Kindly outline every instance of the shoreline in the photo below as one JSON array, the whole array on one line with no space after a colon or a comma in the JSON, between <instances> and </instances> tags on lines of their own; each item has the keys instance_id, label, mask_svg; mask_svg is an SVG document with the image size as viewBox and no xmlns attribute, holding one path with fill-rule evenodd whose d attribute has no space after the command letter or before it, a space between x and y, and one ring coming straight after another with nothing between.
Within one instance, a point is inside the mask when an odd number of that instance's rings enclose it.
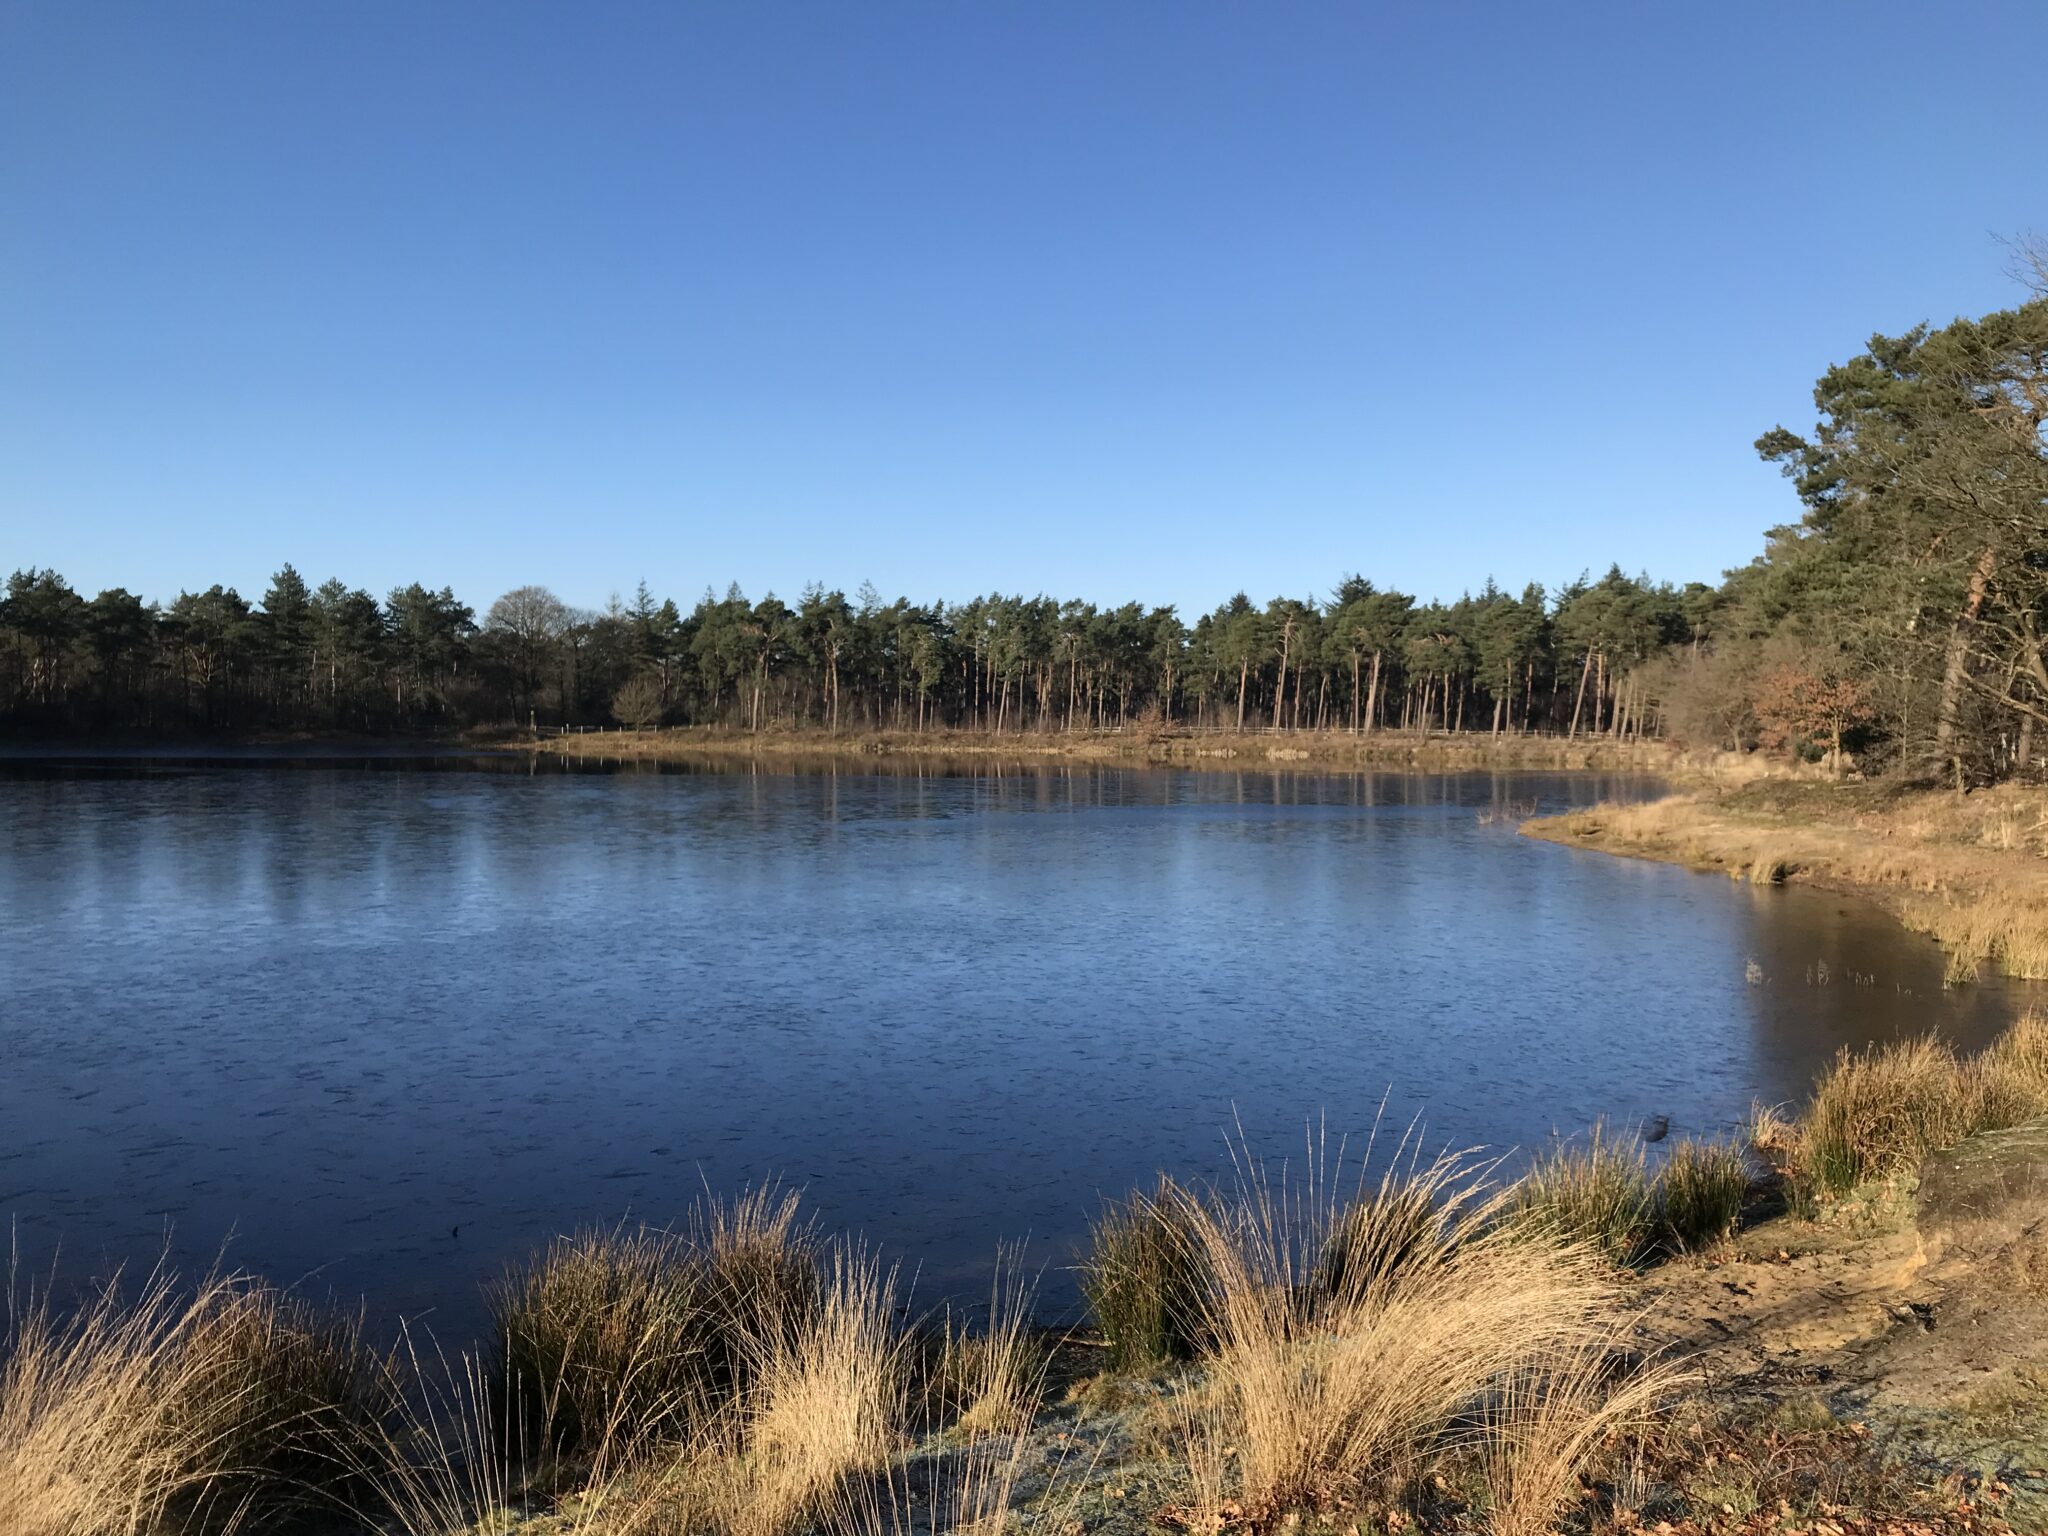
<instances>
[{"instance_id":1,"label":"shoreline","mask_svg":"<svg viewBox=\"0 0 2048 1536\"><path fill-rule=\"evenodd\" d=\"M1346 731L1218 732L1165 729L1095 732L869 731L834 736L814 731L739 732L708 726L647 732L619 730L570 733L511 744L510 749L580 761L779 765L882 762L1035 763L1174 768L1201 771L1285 770L1302 767L1418 771L1535 771L1640 773L1670 779L1699 771L1684 754L1666 743L1541 736L1380 732L1355 736Z\"/></svg>"},{"instance_id":2,"label":"shoreline","mask_svg":"<svg viewBox=\"0 0 2048 1536\"><path fill-rule=\"evenodd\" d=\"M1732 787L1691 786L1663 799L1635 805L1609 804L1523 822L1522 835L1568 847L1674 864L1760 885L1800 883L1871 899L1911 929L1934 937L1948 954L1947 986L1972 982L1990 965L2019 980L2048 980L2048 791L2009 785L1959 796L1947 790L1915 791L1886 786L1775 778Z\"/></svg>"},{"instance_id":3,"label":"shoreline","mask_svg":"<svg viewBox=\"0 0 2048 1536\"><path fill-rule=\"evenodd\" d=\"M1607 1510L1607 1523L1552 1526L1574 1532L1666 1530L1674 1536L1744 1536L1826 1530L1847 1536L2009 1536L2048 1516L2048 1312L2048 1252L2039 1238L2048 1195L2048 1118L1973 1135L1815 1212L1787 1204L1784 1169L1767 1156L1726 1236L1658 1258L1597 1265L1596 1304L1612 1371L1666 1369L1656 1409L1633 1453L1639 1492L1586 1451L1586 1499ZM997 1505L1061 1515L1054 1529L1138 1536L1168 1530L1345 1532L1347 1526L1235 1515L1227 1498L1196 1525L1204 1489L1188 1426L1229 1365L1201 1352L1186 1360L1125 1361L1099 1314L1059 1327L1026 1320L1030 1285L1000 1271L974 1347L948 1312L895 1313L894 1277L866 1267L849 1271L890 1307L897 1344L879 1345L894 1371L934 1370L922 1392L946 1395L936 1422L897 1426L883 1455L894 1470L884 1511L911 1516L962 1452L991 1452ZM404 1367L395 1354L371 1389L416 1391L463 1426L451 1441L413 1423L402 1439L378 1439L374 1454L428 1458L390 1483L399 1495L445 1483L462 1519L432 1526L431 1536L486 1530L505 1536L646 1536L637 1519L607 1520L607 1508L653 1515L720 1463L683 1461L641 1484L642 1469L583 1443L507 1471L474 1508L457 1472L436 1467L447 1444L492 1454L485 1388L492 1343L437 1340ZM142 1293L180 1322L161 1349L238 1319L322 1349L362 1350L363 1328L251 1276L220 1275ZM594 1263L631 1291L645 1267L685 1256L704 1228L633 1229L623 1226L540 1243L506 1274L531 1299L545 1276ZM834 1253L862 1253L861 1242L790 1222L796 1207L770 1188L745 1218L746 1196L727 1209L750 1239L825 1275ZM1386 1530L1432 1536L1489 1534L1483 1493L1456 1475L1431 1493L1388 1498ZM655 1368L635 1354L621 1368L587 1332L520 1335L522 1349L594 1350L588 1372ZM308 1536L424 1536L406 1520L308 1522ZM120 1310L93 1311L108 1352L125 1347ZM853 1536L902 1536L916 1527L897 1518ZM569 1309L590 1304L574 1287L555 1293ZM620 1398L659 1416L666 1400L632 1398ZM1576 1239L1537 1221L1529 1237ZM370 1492L385 1497L382 1466L370 1469ZM1507 1254L1473 1227L1464 1240ZM333 1415L321 1408L308 1420L325 1433Z\"/></svg>"}]
</instances>

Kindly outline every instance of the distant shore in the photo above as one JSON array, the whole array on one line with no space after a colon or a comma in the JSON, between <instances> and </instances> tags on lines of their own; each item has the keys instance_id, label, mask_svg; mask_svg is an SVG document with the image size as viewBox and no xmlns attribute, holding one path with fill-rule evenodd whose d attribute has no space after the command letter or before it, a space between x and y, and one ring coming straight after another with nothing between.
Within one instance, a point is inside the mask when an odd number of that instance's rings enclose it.
<instances>
[{"instance_id":1,"label":"distant shore","mask_svg":"<svg viewBox=\"0 0 2048 1536\"><path fill-rule=\"evenodd\" d=\"M745 732L706 726L653 731L595 730L542 736L524 743L526 751L580 760L736 764L749 762L781 766L848 761L1037 762L1167 767L1226 771L1303 767L1429 771L1601 771L1667 775L1684 771L1688 760L1665 742L1478 733L1221 732L1152 728L1097 732L862 731L831 734L813 730Z\"/></svg>"}]
</instances>

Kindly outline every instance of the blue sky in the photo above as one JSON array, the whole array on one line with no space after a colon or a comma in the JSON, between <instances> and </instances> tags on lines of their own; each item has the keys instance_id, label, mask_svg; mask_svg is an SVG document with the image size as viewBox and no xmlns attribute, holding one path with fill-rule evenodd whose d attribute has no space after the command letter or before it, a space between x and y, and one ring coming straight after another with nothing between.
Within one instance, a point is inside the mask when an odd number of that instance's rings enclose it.
<instances>
[{"instance_id":1,"label":"blue sky","mask_svg":"<svg viewBox=\"0 0 2048 1536\"><path fill-rule=\"evenodd\" d=\"M117 583L158 599L220 579L255 597L280 562L370 588L449 583L475 605L528 580L592 607L641 578L684 601L728 581L793 597L807 579L932 599L995 589L1208 607L1231 593L1321 593L1348 569L1427 595L1564 578L1612 560L1682 582L1743 562L1797 507L1748 445L1772 423L1806 424L1814 375L1880 330L2008 305L2021 296L1998 238L2048 226L2037 104L2017 83L2048 49L2039 0L1997 5L943 3L107 3L0 0L0 567L54 565L87 592Z\"/></svg>"}]
</instances>

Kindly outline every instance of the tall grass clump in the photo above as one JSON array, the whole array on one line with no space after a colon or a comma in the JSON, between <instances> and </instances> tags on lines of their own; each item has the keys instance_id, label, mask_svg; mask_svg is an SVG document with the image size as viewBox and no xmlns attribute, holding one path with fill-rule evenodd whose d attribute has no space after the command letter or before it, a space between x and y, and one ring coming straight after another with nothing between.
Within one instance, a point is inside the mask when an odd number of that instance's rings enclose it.
<instances>
[{"instance_id":1,"label":"tall grass clump","mask_svg":"<svg viewBox=\"0 0 2048 1536\"><path fill-rule=\"evenodd\" d=\"M1582 1481L1590 1464L1619 1439L1645 1430L1685 1377L1676 1369L1659 1365L1624 1373L1615 1368L1615 1338L1598 1336L1510 1372L1487 1405L1480 1459L1487 1494L1486 1529L1492 1536L1552 1536L1582 1492Z\"/></svg>"},{"instance_id":2,"label":"tall grass clump","mask_svg":"<svg viewBox=\"0 0 2048 1536\"><path fill-rule=\"evenodd\" d=\"M751 1383L739 1400L742 1422L727 1526L739 1536L779 1536L830 1509L841 1498L850 1477L883 1471L898 1442L907 1409L907 1356L903 1337L896 1328L897 1276L861 1248L834 1248L816 1306L795 1326L770 1328L758 1336Z\"/></svg>"},{"instance_id":3,"label":"tall grass clump","mask_svg":"<svg viewBox=\"0 0 2048 1536\"><path fill-rule=\"evenodd\" d=\"M2012 1025L1986 1049L1966 1063L1974 1129L1987 1130L2006 1128L2048 1114L2048 1020L2030 1012Z\"/></svg>"},{"instance_id":4,"label":"tall grass clump","mask_svg":"<svg viewBox=\"0 0 2048 1536\"><path fill-rule=\"evenodd\" d=\"M1019 1253L1004 1251L998 1254L986 1320L976 1332L947 1315L942 1318L927 1353L921 1380L925 1419L929 1426L966 1440L1013 1432L1033 1421L1040 1399L1050 1355L1030 1325L1036 1290L1035 1278L1024 1271Z\"/></svg>"},{"instance_id":5,"label":"tall grass clump","mask_svg":"<svg viewBox=\"0 0 2048 1536\"><path fill-rule=\"evenodd\" d=\"M1090 1252L1082 1271L1082 1295L1106 1340L1111 1368L1130 1371L1193 1357L1201 1341L1212 1275L1190 1216L1192 1205L1186 1192L1163 1174L1155 1190L1133 1194L1127 1201L1107 1203L1091 1230Z\"/></svg>"},{"instance_id":6,"label":"tall grass clump","mask_svg":"<svg viewBox=\"0 0 2048 1536\"><path fill-rule=\"evenodd\" d=\"M500 1389L507 1407L496 1416L508 1430L563 1455L587 1454L617 1441L685 1441L745 1390L769 1340L794 1337L822 1300L817 1242L798 1218L798 1197L769 1186L727 1204L708 1200L681 1233L646 1228L595 1230L557 1239L502 1282L492 1296Z\"/></svg>"},{"instance_id":7,"label":"tall grass clump","mask_svg":"<svg viewBox=\"0 0 2048 1536\"><path fill-rule=\"evenodd\" d=\"M1504 1215L1510 1229L1586 1246L1617 1266L1633 1265L1645 1255L1651 1235L1654 1202L1645 1153L1639 1137L1611 1133L1604 1125L1596 1124L1583 1143L1564 1142L1536 1158L1522 1178L1511 1187Z\"/></svg>"},{"instance_id":8,"label":"tall grass clump","mask_svg":"<svg viewBox=\"0 0 2048 1536\"><path fill-rule=\"evenodd\" d=\"M1547 1379L1562 1363L1621 1341L1610 1272L1584 1246L1522 1242L1500 1222L1501 1198L1489 1194L1480 1171L1450 1156L1406 1172L1375 1199L1348 1206L1326 1199L1313 1159L1304 1188L1244 1158L1233 1191L1177 1197L1214 1278L1209 1295L1204 1382L1185 1417L1186 1455L1198 1504L1231 1502L1256 1521L1293 1509L1364 1496L1398 1497L1452 1455L1489 1447L1509 1460L1524 1456L1488 1420L1504 1382ZM1339 1224L1350 1225L1352 1252L1398 1255L1397 1262L1351 1264L1335 1292L1318 1281ZM1571 1459L1573 1471L1603 1433L1589 1420L1579 1440L1549 1435L1544 1453ZM1410 1194L1426 1198L1438 1217L1418 1224ZM1587 1389L1588 1414L1613 1394Z\"/></svg>"},{"instance_id":9,"label":"tall grass clump","mask_svg":"<svg viewBox=\"0 0 2048 1536\"><path fill-rule=\"evenodd\" d=\"M558 1238L502 1282L492 1298L501 1407L494 1415L514 1444L544 1444L549 1451L571 1455L592 1453L618 1431L647 1439L680 1438L716 1408L715 1367L727 1344L717 1336L708 1265L677 1236L660 1231L595 1230Z\"/></svg>"},{"instance_id":10,"label":"tall grass clump","mask_svg":"<svg viewBox=\"0 0 2048 1536\"><path fill-rule=\"evenodd\" d=\"M1442 1256L1443 1223L1456 1220L1456 1209L1434 1179L1419 1175L1413 1164L1404 1170L1398 1163L1384 1174L1376 1187L1336 1209L1323 1236L1312 1276L1315 1298L1340 1303L1370 1287L1387 1283L1415 1265L1429 1263Z\"/></svg>"},{"instance_id":11,"label":"tall grass clump","mask_svg":"<svg viewBox=\"0 0 2048 1536\"><path fill-rule=\"evenodd\" d=\"M1673 1253L1701 1252L1724 1243L1736 1230L1752 1181L1749 1161L1739 1146L1684 1137L1673 1144L1655 1180L1653 1200L1659 1239Z\"/></svg>"},{"instance_id":12,"label":"tall grass clump","mask_svg":"<svg viewBox=\"0 0 2048 1536\"><path fill-rule=\"evenodd\" d=\"M583 1335L571 1342L607 1374L575 1408L582 1434L570 1454L515 1419L533 1403L506 1397L502 1367L465 1358L413 1366L419 1381L403 1429L388 1439L379 1487L385 1524L407 1536L449 1536L470 1530L497 1530L520 1500L567 1486L577 1494L555 1514L565 1535L796 1536L844 1506L861 1480L882 1475L905 1442L910 1386L908 1335L898 1325L900 1294L896 1273L863 1248L837 1244L806 1249L814 1266L800 1306L735 1308L701 1288L729 1249L711 1244L715 1222L696 1225L697 1247L676 1237L643 1244L643 1234L605 1234L607 1262L654 1256L691 1277L670 1293L665 1271L650 1301L646 1284L628 1291L631 1317L599 1350ZM680 1365L645 1342L671 1325L670 1294L705 1303L688 1312ZM705 1372L728 1346L739 1360L730 1380L719 1386ZM736 1315L748 1320L733 1330L720 1330ZM780 1265L747 1273L782 1274Z\"/></svg>"},{"instance_id":13,"label":"tall grass clump","mask_svg":"<svg viewBox=\"0 0 2048 1536\"><path fill-rule=\"evenodd\" d=\"M295 1299L238 1277L215 1275L188 1291L160 1270L129 1300L111 1284L67 1314L34 1297L12 1307L0 1370L0 1504L10 1536L147 1536L167 1530L193 1536L243 1529L283 1530L311 1509L331 1510L349 1494L350 1475L383 1431L385 1374L363 1350L355 1324L327 1319Z\"/></svg>"},{"instance_id":14,"label":"tall grass clump","mask_svg":"<svg viewBox=\"0 0 2048 1536\"><path fill-rule=\"evenodd\" d=\"M1975 1129L1975 1102L1979 1097L1963 1064L1947 1044L1929 1036L1854 1053L1845 1048L1819 1079L1801 1126L1801 1154L1805 1173L1822 1192L1839 1197L1869 1179L1886 1177L1911 1169L1930 1151L1953 1145Z\"/></svg>"}]
</instances>

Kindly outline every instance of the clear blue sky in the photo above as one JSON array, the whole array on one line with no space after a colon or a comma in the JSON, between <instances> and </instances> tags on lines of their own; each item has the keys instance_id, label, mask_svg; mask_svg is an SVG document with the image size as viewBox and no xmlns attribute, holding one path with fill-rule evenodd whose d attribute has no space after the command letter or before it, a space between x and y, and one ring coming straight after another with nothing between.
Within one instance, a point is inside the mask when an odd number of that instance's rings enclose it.
<instances>
[{"instance_id":1,"label":"clear blue sky","mask_svg":"<svg viewBox=\"0 0 2048 1536\"><path fill-rule=\"evenodd\" d=\"M1321 593L1347 569L1432 596L1621 564L1684 581L1745 561L1797 507L1748 444L1772 423L1806 424L1814 375L1870 334L2016 301L2000 236L2048 227L2039 102L2028 87L2048 56L2048 10L2016 4L1167 4L1152 0L598 4L0 0L0 567L54 565L87 592L118 583L157 599L220 579L256 597L279 562L372 588L449 583L476 606L528 580L591 607L640 578L688 603L708 584L794 595L807 579L950 599L993 588L1207 607L1231 593Z\"/></svg>"}]
</instances>

